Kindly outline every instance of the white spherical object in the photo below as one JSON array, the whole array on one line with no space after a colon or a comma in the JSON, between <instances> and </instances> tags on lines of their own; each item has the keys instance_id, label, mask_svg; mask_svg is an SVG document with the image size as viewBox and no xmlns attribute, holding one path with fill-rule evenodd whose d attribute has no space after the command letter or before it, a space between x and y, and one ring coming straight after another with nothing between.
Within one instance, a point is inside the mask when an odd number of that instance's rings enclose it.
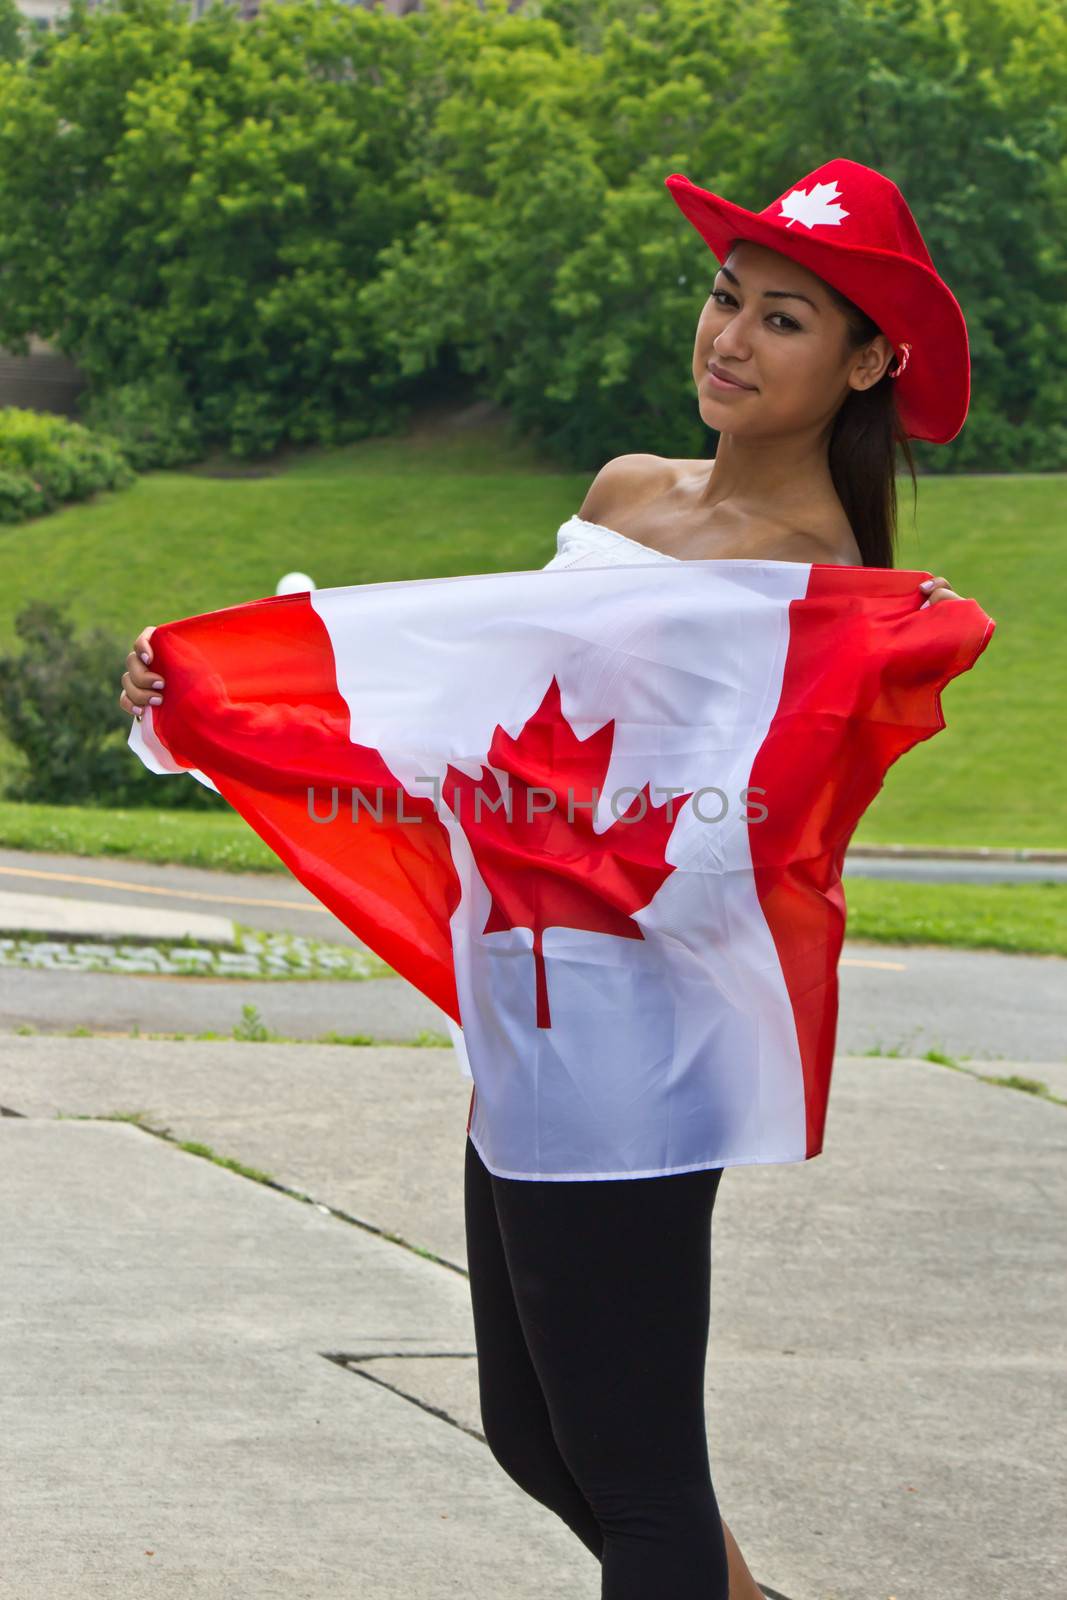
<instances>
[{"instance_id":1,"label":"white spherical object","mask_svg":"<svg viewBox=\"0 0 1067 1600\"><path fill-rule=\"evenodd\" d=\"M298 571L293 571L284 575L278 582L276 588L276 595L284 595L316 590L316 585L312 578L305 573Z\"/></svg>"}]
</instances>

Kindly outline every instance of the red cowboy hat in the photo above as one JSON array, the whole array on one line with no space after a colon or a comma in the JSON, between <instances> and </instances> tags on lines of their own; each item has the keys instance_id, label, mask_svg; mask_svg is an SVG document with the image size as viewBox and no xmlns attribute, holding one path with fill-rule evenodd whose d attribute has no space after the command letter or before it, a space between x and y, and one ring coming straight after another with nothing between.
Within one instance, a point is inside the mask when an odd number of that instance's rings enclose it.
<instances>
[{"instance_id":1,"label":"red cowboy hat","mask_svg":"<svg viewBox=\"0 0 1067 1600\"><path fill-rule=\"evenodd\" d=\"M757 214L698 187L682 174L670 174L664 182L677 204L721 262L726 259L732 239L746 238L789 256L839 290L871 317L896 348L899 366L889 374L898 381L896 396L900 421L908 436L947 444L962 429L970 399L970 361L966 324L959 304L936 270L911 211L895 183L877 171L847 158L834 158L802 178Z\"/></svg>"}]
</instances>

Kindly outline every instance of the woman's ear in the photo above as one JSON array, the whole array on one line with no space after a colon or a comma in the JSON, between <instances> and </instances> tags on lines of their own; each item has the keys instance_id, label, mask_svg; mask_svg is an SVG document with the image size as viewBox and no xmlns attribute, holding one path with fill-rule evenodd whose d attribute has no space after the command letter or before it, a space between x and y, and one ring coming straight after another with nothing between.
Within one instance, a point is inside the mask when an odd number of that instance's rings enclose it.
<instances>
[{"instance_id":1,"label":"woman's ear","mask_svg":"<svg viewBox=\"0 0 1067 1600\"><path fill-rule=\"evenodd\" d=\"M894 354L894 346L884 334L879 333L857 352L849 376L849 383L851 387L862 390L870 389L881 379L891 364Z\"/></svg>"}]
</instances>

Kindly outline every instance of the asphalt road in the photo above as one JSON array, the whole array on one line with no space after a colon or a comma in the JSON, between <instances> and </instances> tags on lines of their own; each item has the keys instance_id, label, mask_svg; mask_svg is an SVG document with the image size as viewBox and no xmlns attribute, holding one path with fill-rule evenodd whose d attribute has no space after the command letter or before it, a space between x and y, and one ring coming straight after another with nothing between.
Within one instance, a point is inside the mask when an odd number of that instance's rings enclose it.
<instances>
[{"instance_id":1,"label":"asphalt road","mask_svg":"<svg viewBox=\"0 0 1067 1600\"><path fill-rule=\"evenodd\" d=\"M960 1059L1067 1063L1067 963L1059 958L949 949L939 946L890 946L846 941L840 967L841 1001L837 1050L850 1055L871 1052L921 1055L933 1048ZM284 1035L311 1040L331 1030L403 1041L426 1029L444 1032L443 1014L406 980L270 982L33 971L0 967L0 1031L28 1024L43 1030L65 1030L81 1025L96 1031L229 1031L240 1021L243 1004L254 1004L269 1027ZM360 949L362 943L288 874L231 874L177 866L7 850L0 852L0 888L125 904L215 912L256 927L307 934ZM1005 862L998 869L1028 879L1033 864ZM930 862L931 874L956 864ZM863 858L863 870L879 863ZM923 863L907 862L911 874ZM893 862L898 877L906 864Z\"/></svg>"},{"instance_id":2,"label":"asphalt road","mask_svg":"<svg viewBox=\"0 0 1067 1600\"><path fill-rule=\"evenodd\" d=\"M90 857L0 849L0 889L88 899L110 903L192 909L226 915L257 928L305 934L360 948L361 943L289 873L230 873L170 864L159 865L121 858ZM1000 883L1067 882L1067 862L945 860L930 858L877 857L864 855L847 857L843 875L923 882Z\"/></svg>"}]
</instances>

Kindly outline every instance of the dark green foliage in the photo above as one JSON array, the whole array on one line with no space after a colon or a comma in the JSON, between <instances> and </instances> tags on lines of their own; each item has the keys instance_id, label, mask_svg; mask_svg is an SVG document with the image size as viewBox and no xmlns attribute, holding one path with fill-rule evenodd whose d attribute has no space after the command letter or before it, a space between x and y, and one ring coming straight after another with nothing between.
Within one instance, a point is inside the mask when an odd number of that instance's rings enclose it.
<instances>
[{"instance_id":1,"label":"dark green foliage","mask_svg":"<svg viewBox=\"0 0 1067 1600\"><path fill-rule=\"evenodd\" d=\"M23 32L31 25L23 17L15 0L0 0L0 60L12 62L19 60L24 53Z\"/></svg>"},{"instance_id":2,"label":"dark green foliage","mask_svg":"<svg viewBox=\"0 0 1067 1600\"><path fill-rule=\"evenodd\" d=\"M152 804L195 809L226 809L226 802L194 780L175 784L149 772L126 746L131 720L118 705L126 651L99 628L77 635L63 609L46 600L35 600L22 607L14 624L23 649L0 656L0 715L8 738L22 759L19 769L9 775L5 798L56 804L114 806Z\"/></svg>"},{"instance_id":3,"label":"dark green foliage","mask_svg":"<svg viewBox=\"0 0 1067 1600\"><path fill-rule=\"evenodd\" d=\"M110 387L101 394L89 396L82 404L82 413L87 426L116 438L127 458L139 470L176 466L200 459L203 453L203 443L199 424L180 378L174 374L149 375Z\"/></svg>"}]
</instances>

